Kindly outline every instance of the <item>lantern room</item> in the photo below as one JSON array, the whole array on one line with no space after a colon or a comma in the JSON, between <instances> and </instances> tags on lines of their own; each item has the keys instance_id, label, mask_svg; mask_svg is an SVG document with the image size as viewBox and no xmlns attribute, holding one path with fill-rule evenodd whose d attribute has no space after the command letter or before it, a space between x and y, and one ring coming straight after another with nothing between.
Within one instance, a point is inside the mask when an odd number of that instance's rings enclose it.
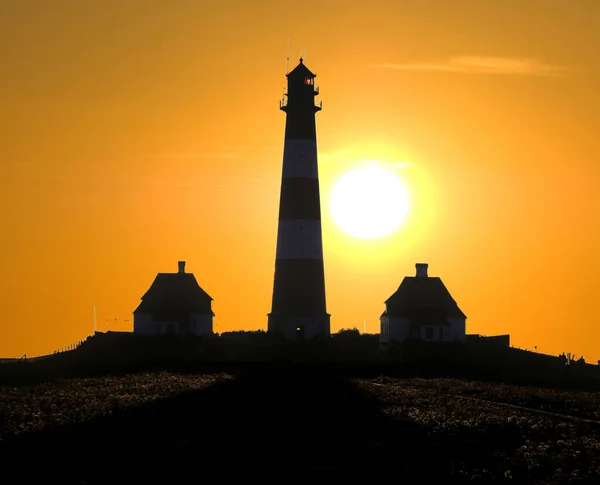
<instances>
[{"instance_id":1,"label":"lantern room","mask_svg":"<svg viewBox=\"0 0 600 485\"><path fill-rule=\"evenodd\" d=\"M280 109L286 112L291 110L296 111L308 111L312 113L321 110L322 106L321 102L315 104L315 98L319 93L319 89L314 80L317 75L313 73L303 64L303 60L301 57L299 64L290 72L286 75L288 83L287 88L284 93L284 98L280 104Z\"/></svg>"}]
</instances>

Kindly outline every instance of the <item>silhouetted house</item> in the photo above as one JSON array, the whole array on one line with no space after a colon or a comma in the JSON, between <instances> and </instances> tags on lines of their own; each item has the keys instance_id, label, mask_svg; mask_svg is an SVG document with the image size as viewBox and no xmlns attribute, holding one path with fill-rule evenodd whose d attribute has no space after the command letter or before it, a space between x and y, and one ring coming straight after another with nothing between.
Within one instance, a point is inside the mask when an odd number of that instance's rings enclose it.
<instances>
[{"instance_id":1,"label":"silhouetted house","mask_svg":"<svg viewBox=\"0 0 600 485\"><path fill-rule=\"evenodd\" d=\"M434 342L466 342L466 316L460 309L439 277L429 277L427 273L428 264L416 263L416 276L404 278L396 292L385 301L386 309L380 317L380 343L386 344L392 341L402 342L409 338Z\"/></svg>"},{"instance_id":2,"label":"silhouetted house","mask_svg":"<svg viewBox=\"0 0 600 485\"><path fill-rule=\"evenodd\" d=\"M146 293L142 296L140 305L134 310L134 333L149 335L171 334L180 335L205 335L213 333L213 320L214 314L211 308L212 299L200 286L192 273L185 273L185 262L180 260L178 273L159 273Z\"/></svg>"}]
</instances>

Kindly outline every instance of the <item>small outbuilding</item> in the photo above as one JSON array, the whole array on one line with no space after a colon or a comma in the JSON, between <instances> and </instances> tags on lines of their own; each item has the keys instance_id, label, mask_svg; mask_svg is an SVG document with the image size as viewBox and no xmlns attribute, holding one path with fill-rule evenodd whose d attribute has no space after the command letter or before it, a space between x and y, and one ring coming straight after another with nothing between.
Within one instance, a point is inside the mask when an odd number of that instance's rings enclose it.
<instances>
[{"instance_id":1,"label":"small outbuilding","mask_svg":"<svg viewBox=\"0 0 600 485\"><path fill-rule=\"evenodd\" d=\"M194 275L185 271L185 261L178 261L178 273L158 273L154 281L148 290L142 297L141 302L133 313L134 321L134 333L149 335L171 334L176 335L205 335L213 333L213 321L214 313L211 308L212 299L199 285Z\"/></svg>"},{"instance_id":2,"label":"small outbuilding","mask_svg":"<svg viewBox=\"0 0 600 485\"><path fill-rule=\"evenodd\" d=\"M380 317L380 342L384 345L393 341L400 342L411 339L435 342L466 342L466 316L459 307L440 278L428 276L428 263L416 263L416 276L404 278L399 287L385 302L386 309Z\"/></svg>"}]
</instances>

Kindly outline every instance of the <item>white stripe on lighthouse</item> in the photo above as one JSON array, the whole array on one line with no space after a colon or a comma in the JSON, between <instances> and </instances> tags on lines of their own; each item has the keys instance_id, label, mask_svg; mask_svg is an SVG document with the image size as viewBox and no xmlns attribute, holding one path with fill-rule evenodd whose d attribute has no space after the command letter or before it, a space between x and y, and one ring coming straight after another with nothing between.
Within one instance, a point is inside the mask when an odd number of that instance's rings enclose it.
<instances>
[{"instance_id":1,"label":"white stripe on lighthouse","mask_svg":"<svg viewBox=\"0 0 600 485\"><path fill-rule=\"evenodd\" d=\"M300 139L286 139L284 146L282 178L305 178L318 179L317 156L316 140Z\"/></svg>"},{"instance_id":2,"label":"white stripe on lighthouse","mask_svg":"<svg viewBox=\"0 0 600 485\"><path fill-rule=\"evenodd\" d=\"M277 245L276 259L323 259L321 222L317 220L289 219L289 220L279 220L279 227Z\"/></svg>"}]
</instances>

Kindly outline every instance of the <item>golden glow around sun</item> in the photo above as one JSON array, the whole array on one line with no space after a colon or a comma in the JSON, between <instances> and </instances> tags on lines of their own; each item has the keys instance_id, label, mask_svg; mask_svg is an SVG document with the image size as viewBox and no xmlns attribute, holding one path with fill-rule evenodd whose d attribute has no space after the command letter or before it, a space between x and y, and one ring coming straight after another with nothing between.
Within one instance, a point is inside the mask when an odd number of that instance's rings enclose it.
<instances>
[{"instance_id":1,"label":"golden glow around sun","mask_svg":"<svg viewBox=\"0 0 600 485\"><path fill-rule=\"evenodd\" d=\"M345 173L335 184L331 193L330 208L334 220L343 231L355 237L363 239L376 239L387 235L398 229L406 217L409 207L409 198L405 185L395 173L381 166L372 165L354 169Z\"/></svg>"}]
</instances>

